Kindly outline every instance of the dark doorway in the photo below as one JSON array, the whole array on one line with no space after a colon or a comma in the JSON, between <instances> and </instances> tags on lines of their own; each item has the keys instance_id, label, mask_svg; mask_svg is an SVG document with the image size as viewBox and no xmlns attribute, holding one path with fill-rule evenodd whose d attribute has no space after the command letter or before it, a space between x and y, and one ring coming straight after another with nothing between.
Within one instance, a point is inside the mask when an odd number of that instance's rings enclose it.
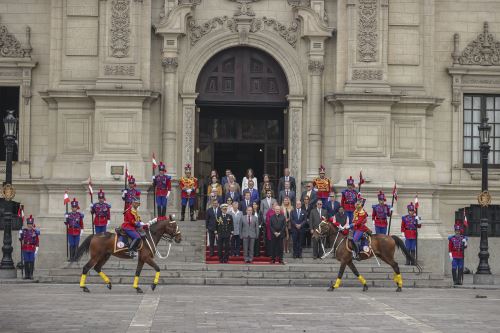
<instances>
[{"instance_id":1,"label":"dark doorway","mask_svg":"<svg viewBox=\"0 0 500 333\"><path fill-rule=\"evenodd\" d=\"M248 168L252 168L260 184L266 172L276 184L284 169L286 160L287 120L285 111L288 106L288 85L285 74L277 61L264 51L248 47L235 47L220 52L207 62L198 77L197 86L198 97L196 103L199 110L196 114L197 134L196 141L195 176L200 179L201 187L199 204L200 211L204 211L206 201L208 177L212 169L216 169L220 176L224 175L226 169L231 169L240 184Z\"/></svg>"}]
</instances>

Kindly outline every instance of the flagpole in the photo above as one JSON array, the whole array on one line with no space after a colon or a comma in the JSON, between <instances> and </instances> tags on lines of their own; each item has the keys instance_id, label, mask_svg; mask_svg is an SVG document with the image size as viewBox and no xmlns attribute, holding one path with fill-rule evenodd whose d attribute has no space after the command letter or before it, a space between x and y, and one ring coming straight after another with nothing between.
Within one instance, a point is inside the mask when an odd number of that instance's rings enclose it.
<instances>
[{"instance_id":1,"label":"flagpole","mask_svg":"<svg viewBox=\"0 0 500 333\"><path fill-rule=\"evenodd\" d=\"M153 185L153 217L157 217L156 212L156 183L154 179L155 173L155 167L156 161L154 153L153 152L152 161L152 167Z\"/></svg>"},{"instance_id":2,"label":"flagpole","mask_svg":"<svg viewBox=\"0 0 500 333\"><path fill-rule=\"evenodd\" d=\"M417 223L415 231L416 230L415 255L415 265L419 264L418 263L418 223ZM418 199L418 192L415 197L415 212L417 218L418 216L418 210L419 206ZM418 222L420 222L419 220Z\"/></svg>"},{"instance_id":3,"label":"flagpole","mask_svg":"<svg viewBox=\"0 0 500 333\"><path fill-rule=\"evenodd\" d=\"M390 232L392 220L393 210L395 198L395 196L396 182L393 189L391 204L391 208L392 210L389 219L389 221L387 235L390 235Z\"/></svg>"},{"instance_id":4,"label":"flagpole","mask_svg":"<svg viewBox=\"0 0 500 333\"><path fill-rule=\"evenodd\" d=\"M66 227L66 246L67 258L69 261L69 230L68 225L69 224L65 223ZM65 195L65 202L66 216L69 214L68 201L66 198L66 195L69 199L69 195L66 190ZM67 222L67 221L68 220L64 221Z\"/></svg>"},{"instance_id":5,"label":"flagpole","mask_svg":"<svg viewBox=\"0 0 500 333\"><path fill-rule=\"evenodd\" d=\"M91 184L91 180L89 176L88 188L89 186L89 193L92 206L93 206L94 203L93 200L93 189ZM94 219L93 207L92 207L91 211L92 225L92 232L93 236L95 234L95 230Z\"/></svg>"},{"instance_id":6,"label":"flagpole","mask_svg":"<svg viewBox=\"0 0 500 333\"><path fill-rule=\"evenodd\" d=\"M126 163L125 167L124 182L124 191L127 191L128 190L127 186L128 178L128 167ZM124 212L125 214L126 200L126 194L125 197Z\"/></svg>"}]
</instances>

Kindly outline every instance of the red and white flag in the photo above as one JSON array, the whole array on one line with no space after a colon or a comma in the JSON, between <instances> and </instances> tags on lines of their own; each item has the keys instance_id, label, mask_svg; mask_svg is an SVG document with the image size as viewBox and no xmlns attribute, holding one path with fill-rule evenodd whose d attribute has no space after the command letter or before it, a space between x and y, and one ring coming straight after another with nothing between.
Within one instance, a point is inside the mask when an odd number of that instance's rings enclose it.
<instances>
[{"instance_id":1,"label":"red and white flag","mask_svg":"<svg viewBox=\"0 0 500 333\"><path fill-rule=\"evenodd\" d=\"M93 195L93 191L91 179L89 176L88 182L88 186L89 194L92 195Z\"/></svg>"},{"instance_id":2,"label":"red and white flag","mask_svg":"<svg viewBox=\"0 0 500 333\"><path fill-rule=\"evenodd\" d=\"M397 186L395 181L395 183L393 188L393 192L392 193L395 201L399 200L398 199Z\"/></svg>"},{"instance_id":3,"label":"red and white flag","mask_svg":"<svg viewBox=\"0 0 500 333\"><path fill-rule=\"evenodd\" d=\"M155 154L153 152L152 159L152 167L154 171L158 166L158 164L155 158Z\"/></svg>"},{"instance_id":4,"label":"red and white flag","mask_svg":"<svg viewBox=\"0 0 500 333\"><path fill-rule=\"evenodd\" d=\"M24 209L24 205L20 205L18 211L18 217L21 217L23 224L25 219Z\"/></svg>"},{"instance_id":5,"label":"red and white flag","mask_svg":"<svg viewBox=\"0 0 500 333\"><path fill-rule=\"evenodd\" d=\"M467 216L465 208L464 209L464 214L463 225L466 229L468 227L468 223Z\"/></svg>"},{"instance_id":6,"label":"red and white flag","mask_svg":"<svg viewBox=\"0 0 500 333\"><path fill-rule=\"evenodd\" d=\"M64 205L68 204L70 203L70 199L67 191L65 191L64 194Z\"/></svg>"},{"instance_id":7,"label":"red and white flag","mask_svg":"<svg viewBox=\"0 0 500 333\"><path fill-rule=\"evenodd\" d=\"M415 199L415 209L418 210L419 206L418 198L418 194L416 194Z\"/></svg>"},{"instance_id":8,"label":"red and white flag","mask_svg":"<svg viewBox=\"0 0 500 333\"><path fill-rule=\"evenodd\" d=\"M362 170L361 168L359 175L359 185L361 185L365 183L365 181L362 175Z\"/></svg>"}]
</instances>

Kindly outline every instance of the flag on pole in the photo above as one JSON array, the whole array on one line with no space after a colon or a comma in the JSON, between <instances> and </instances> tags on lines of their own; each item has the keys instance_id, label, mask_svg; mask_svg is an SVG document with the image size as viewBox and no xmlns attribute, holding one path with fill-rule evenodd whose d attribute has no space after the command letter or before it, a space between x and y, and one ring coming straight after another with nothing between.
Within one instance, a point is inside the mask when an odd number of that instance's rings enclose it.
<instances>
[{"instance_id":1,"label":"flag on pole","mask_svg":"<svg viewBox=\"0 0 500 333\"><path fill-rule=\"evenodd\" d=\"M397 186L395 181L395 183L393 188L393 192L392 193L395 201L399 200L398 199Z\"/></svg>"},{"instance_id":2,"label":"flag on pole","mask_svg":"<svg viewBox=\"0 0 500 333\"><path fill-rule=\"evenodd\" d=\"M18 217L20 217L21 218L23 223L24 223L25 218L24 209L24 205L19 205L18 213Z\"/></svg>"},{"instance_id":3,"label":"flag on pole","mask_svg":"<svg viewBox=\"0 0 500 333\"><path fill-rule=\"evenodd\" d=\"M416 194L415 197L415 209L418 210L419 206L418 198L418 194Z\"/></svg>"},{"instance_id":4,"label":"flag on pole","mask_svg":"<svg viewBox=\"0 0 500 333\"><path fill-rule=\"evenodd\" d=\"M466 210L464 207L464 214L463 225L466 229L468 226L468 222L467 217Z\"/></svg>"},{"instance_id":5,"label":"flag on pole","mask_svg":"<svg viewBox=\"0 0 500 333\"><path fill-rule=\"evenodd\" d=\"M158 166L158 164L155 158L155 154L153 152L152 159L152 165L154 171Z\"/></svg>"},{"instance_id":6,"label":"flag on pole","mask_svg":"<svg viewBox=\"0 0 500 333\"><path fill-rule=\"evenodd\" d=\"M91 179L89 176L88 182L88 186L89 194L92 195L93 195L93 190L91 180Z\"/></svg>"},{"instance_id":7,"label":"flag on pole","mask_svg":"<svg viewBox=\"0 0 500 333\"><path fill-rule=\"evenodd\" d=\"M365 182L365 181L362 175L362 170L361 168L359 175L359 185L364 184Z\"/></svg>"},{"instance_id":8,"label":"flag on pole","mask_svg":"<svg viewBox=\"0 0 500 333\"><path fill-rule=\"evenodd\" d=\"M68 204L70 203L70 199L67 191L65 191L64 194L64 205Z\"/></svg>"}]
</instances>

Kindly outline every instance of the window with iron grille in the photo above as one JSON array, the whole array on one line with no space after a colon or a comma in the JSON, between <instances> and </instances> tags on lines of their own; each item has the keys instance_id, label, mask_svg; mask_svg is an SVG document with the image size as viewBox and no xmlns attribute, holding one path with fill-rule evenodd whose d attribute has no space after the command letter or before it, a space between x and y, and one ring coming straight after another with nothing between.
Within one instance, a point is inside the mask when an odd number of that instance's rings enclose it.
<instances>
[{"instance_id":1,"label":"window with iron grille","mask_svg":"<svg viewBox=\"0 0 500 333\"><path fill-rule=\"evenodd\" d=\"M480 167L480 142L478 126L480 125L481 121L484 116L488 116L488 122L491 126L490 141L491 150L489 156L489 163L490 167L500 168L500 95L466 94L464 97L464 112L463 123L464 121L463 155L464 167Z\"/></svg>"}]
</instances>

